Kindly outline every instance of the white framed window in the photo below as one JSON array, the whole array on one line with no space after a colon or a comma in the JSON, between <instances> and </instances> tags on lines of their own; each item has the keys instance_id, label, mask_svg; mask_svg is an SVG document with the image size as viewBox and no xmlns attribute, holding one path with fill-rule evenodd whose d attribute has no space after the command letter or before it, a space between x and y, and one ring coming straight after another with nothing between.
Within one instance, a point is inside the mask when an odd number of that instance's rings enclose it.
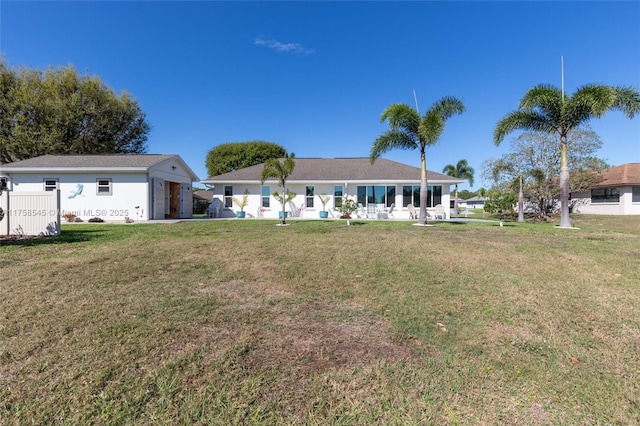
<instances>
[{"instance_id":1,"label":"white framed window","mask_svg":"<svg viewBox=\"0 0 640 426\"><path fill-rule=\"evenodd\" d=\"M389 207L395 202L396 190L396 186L389 186L379 185L373 186L358 186L357 189L358 202L364 206L371 204L377 204Z\"/></svg>"},{"instance_id":2,"label":"white framed window","mask_svg":"<svg viewBox=\"0 0 640 426\"><path fill-rule=\"evenodd\" d=\"M270 208L270 186L262 186L261 191L261 206L264 208Z\"/></svg>"},{"instance_id":3,"label":"white framed window","mask_svg":"<svg viewBox=\"0 0 640 426\"><path fill-rule=\"evenodd\" d=\"M107 178L99 178L96 180L97 184L97 195L112 195L112 180Z\"/></svg>"},{"instance_id":4,"label":"white framed window","mask_svg":"<svg viewBox=\"0 0 640 426\"><path fill-rule=\"evenodd\" d=\"M11 189L11 183L9 178L7 177L0 177L0 191L7 190L5 191L10 191Z\"/></svg>"},{"instance_id":5,"label":"white framed window","mask_svg":"<svg viewBox=\"0 0 640 426\"><path fill-rule=\"evenodd\" d=\"M336 209L342 206L343 196L343 189L342 185L338 185L334 186L334 209Z\"/></svg>"},{"instance_id":6,"label":"white framed window","mask_svg":"<svg viewBox=\"0 0 640 426\"><path fill-rule=\"evenodd\" d=\"M43 183L44 191L55 191L55 190L59 189L59 183L58 179L52 178L44 178Z\"/></svg>"},{"instance_id":7,"label":"white framed window","mask_svg":"<svg viewBox=\"0 0 640 426\"><path fill-rule=\"evenodd\" d=\"M615 188L611 188L591 189L591 203L619 203L620 199L620 189L616 187Z\"/></svg>"},{"instance_id":8,"label":"white framed window","mask_svg":"<svg viewBox=\"0 0 640 426\"><path fill-rule=\"evenodd\" d=\"M314 206L314 202L315 190L314 186L306 186L306 192L305 190L306 195L306 199L305 200L307 209L308 208L313 208Z\"/></svg>"},{"instance_id":9,"label":"white framed window","mask_svg":"<svg viewBox=\"0 0 640 426\"><path fill-rule=\"evenodd\" d=\"M224 204L226 208L230 208L233 207L233 187L231 186L224 186Z\"/></svg>"},{"instance_id":10,"label":"white framed window","mask_svg":"<svg viewBox=\"0 0 640 426\"><path fill-rule=\"evenodd\" d=\"M403 196L403 206L405 209L408 204L413 204L415 208L420 206L420 186L419 185L415 186L402 186ZM427 207L433 207L438 205L442 203L442 186L435 186L427 185Z\"/></svg>"}]
</instances>

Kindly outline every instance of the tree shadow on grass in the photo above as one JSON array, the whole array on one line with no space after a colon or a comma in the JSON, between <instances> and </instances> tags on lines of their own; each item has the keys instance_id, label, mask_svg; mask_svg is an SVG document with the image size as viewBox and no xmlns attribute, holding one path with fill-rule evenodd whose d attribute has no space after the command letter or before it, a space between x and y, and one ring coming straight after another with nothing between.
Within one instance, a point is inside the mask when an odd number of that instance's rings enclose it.
<instances>
[{"instance_id":1,"label":"tree shadow on grass","mask_svg":"<svg viewBox=\"0 0 640 426\"><path fill-rule=\"evenodd\" d=\"M63 244L85 242L99 239L105 236L106 231L101 229L89 230L91 229L73 230L65 230L67 229L61 231L60 236L22 236L18 235L0 236L0 246L35 246L55 244Z\"/></svg>"}]
</instances>

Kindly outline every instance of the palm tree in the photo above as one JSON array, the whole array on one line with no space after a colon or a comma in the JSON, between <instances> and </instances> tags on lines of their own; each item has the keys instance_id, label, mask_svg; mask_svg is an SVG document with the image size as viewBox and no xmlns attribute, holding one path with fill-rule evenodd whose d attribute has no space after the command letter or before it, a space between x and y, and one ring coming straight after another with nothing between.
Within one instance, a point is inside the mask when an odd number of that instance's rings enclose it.
<instances>
[{"instance_id":1,"label":"palm tree","mask_svg":"<svg viewBox=\"0 0 640 426\"><path fill-rule=\"evenodd\" d=\"M523 183L523 176L521 174L514 177L514 179L510 185L510 189L515 192L514 188L518 187L518 222L524 222L524 206ZM517 173L513 164L501 159L493 163L491 171L493 178L493 180L497 182L501 173L506 172L512 175Z\"/></svg>"},{"instance_id":2,"label":"palm tree","mask_svg":"<svg viewBox=\"0 0 640 426\"><path fill-rule=\"evenodd\" d=\"M399 103L393 104L386 109L381 116L381 122L387 121L391 129L377 137L372 146L370 154L370 159L372 163L384 153L393 149L416 149L420 151L421 167L420 201L419 212L419 224L426 225L427 183L425 148L434 145L438 140L444 129L447 119L456 114L462 113L465 109L461 101L454 97L447 96L435 102L426 112L422 118L417 110L408 105Z\"/></svg>"},{"instance_id":3,"label":"palm tree","mask_svg":"<svg viewBox=\"0 0 640 426\"><path fill-rule=\"evenodd\" d=\"M487 194L487 190L483 187L480 187L476 193L477 195L478 196L482 198L483 203L484 205L484 199ZM484 207L483 209L483 218L485 214L485 212Z\"/></svg>"},{"instance_id":4,"label":"palm tree","mask_svg":"<svg viewBox=\"0 0 640 426\"><path fill-rule=\"evenodd\" d=\"M561 220L560 227L567 228L571 227L569 219L569 171L567 157L567 136L569 132L593 118L600 118L611 110L621 110L627 118L633 118L635 114L640 113L640 94L636 89L629 87L593 84L580 87L572 96L566 96L559 88L549 85L538 85L528 90L521 100L518 109L509 113L498 122L494 130L494 142L497 146L503 141L506 135L516 130L528 130L539 131L558 135L560 139L561 159L560 178Z\"/></svg>"},{"instance_id":5,"label":"palm tree","mask_svg":"<svg viewBox=\"0 0 640 426\"><path fill-rule=\"evenodd\" d=\"M295 164L294 160L295 154L291 153L292 154L286 154L282 162L278 159L268 159L264 164L261 176L261 185L269 178L274 178L278 180L278 186L283 187L282 210L282 218L281 225L286 225L285 209L286 203L286 193L288 192L286 188L286 181L293 171Z\"/></svg>"},{"instance_id":6,"label":"palm tree","mask_svg":"<svg viewBox=\"0 0 640 426\"><path fill-rule=\"evenodd\" d=\"M464 159L458 161L455 166L451 164L446 165L443 169L443 173L449 176L460 179L468 180L470 186L473 186L474 178L474 169L468 165L468 162ZM455 184L455 190L454 209L457 214L458 211L458 184Z\"/></svg>"}]
</instances>

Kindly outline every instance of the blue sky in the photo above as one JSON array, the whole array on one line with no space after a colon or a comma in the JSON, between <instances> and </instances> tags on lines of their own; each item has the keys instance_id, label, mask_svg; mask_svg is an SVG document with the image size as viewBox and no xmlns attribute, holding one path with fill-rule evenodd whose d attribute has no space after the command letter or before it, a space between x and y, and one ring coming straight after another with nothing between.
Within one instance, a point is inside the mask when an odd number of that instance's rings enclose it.
<instances>
[{"instance_id":1,"label":"blue sky","mask_svg":"<svg viewBox=\"0 0 640 426\"><path fill-rule=\"evenodd\" d=\"M462 99L468 111L450 119L438 144L427 149L427 168L441 173L443 167L465 158L476 171L475 189L489 184L481 181L482 162L508 152L515 133L495 148L491 134L497 121L516 106L527 89L542 82L561 86L561 56L564 60L566 92L570 93L585 83L640 86L640 2L306 2L130 1L45 2L0 0L0 50L10 65L39 68L72 65L81 72L97 75L116 92L125 90L138 100L152 127L148 142L148 153L179 154L202 179L206 178L205 156L210 149L223 142L262 140L278 143L300 157L367 157L373 140L389 127L379 119L384 108L399 101L414 106L414 90L422 112L438 99L449 94ZM590 123L605 144L598 155L614 165L640 161L640 116L630 120L617 111ZM419 167L419 152L394 150L384 157Z\"/></svg>"}]
</instances>

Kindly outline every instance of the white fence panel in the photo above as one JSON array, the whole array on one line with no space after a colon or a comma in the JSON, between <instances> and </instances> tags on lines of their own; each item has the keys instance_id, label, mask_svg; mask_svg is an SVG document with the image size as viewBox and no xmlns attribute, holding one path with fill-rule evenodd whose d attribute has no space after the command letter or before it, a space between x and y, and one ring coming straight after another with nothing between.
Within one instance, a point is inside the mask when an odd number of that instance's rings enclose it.
<instances>
[{"instance_id":1,"label":"white fence panel","mask_svg":"<svg viewBox=\"0 0 640 426\"><path fill-rule=\"evenodd\" d=\"M0 233L3 235L39 235L52 236L60 234L60 192L58 191L34 192L26 192L2 191L0 198L0 206L4 215L0 221Z\"/></svg>"}]
</instances>

